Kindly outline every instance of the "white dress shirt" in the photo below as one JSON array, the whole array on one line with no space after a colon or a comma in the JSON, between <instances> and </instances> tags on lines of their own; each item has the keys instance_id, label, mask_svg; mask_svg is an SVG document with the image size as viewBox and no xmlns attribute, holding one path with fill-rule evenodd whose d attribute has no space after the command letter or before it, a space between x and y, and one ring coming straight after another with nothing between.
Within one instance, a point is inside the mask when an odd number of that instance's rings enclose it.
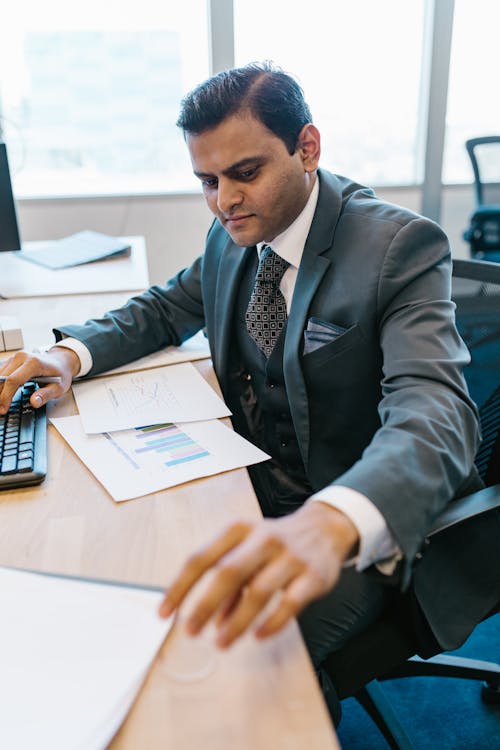
<instances>
[{"instance_id":1,"label":"white dress shirt","mask_svg":"<svg viewBox=\"0 0 500 750\"><path fill-rule=\"evenodd\" d=\"M355 566L360 571L375 563L382 573L391 574L401 554L384 518L378 509L366 496L355 490L339 485L333 485L323 489L311 497L313 500L327 503L341 510L355 524L360 536L358 555L346 563ZM270 245L274 252L280 256L290 264L282 278L280 288L285 300L288 314L290 313L298 270L315 211L319 193L319 182L317 176L308 201L301 213L288 228L269 243L259 243L257 249L259 256L263 245ZM80 360L81 367L77 377L81 377L88 373L92 366L92 357L86 346L81 342L72 338L66 338L57 345L74 350Z\"/></svg>"}]
</instances>

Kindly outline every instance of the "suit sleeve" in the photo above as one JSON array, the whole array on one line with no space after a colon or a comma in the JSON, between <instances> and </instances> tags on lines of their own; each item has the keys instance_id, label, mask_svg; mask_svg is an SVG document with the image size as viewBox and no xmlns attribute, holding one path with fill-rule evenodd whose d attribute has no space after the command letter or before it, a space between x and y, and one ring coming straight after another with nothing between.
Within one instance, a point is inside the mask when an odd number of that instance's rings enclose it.
<instances>
[{"instance_id":1,"label":"suit sleeve","mask_svg":"<svg viewBox=\"0 0 500 750\"><path fill-rule=\"evenodd\" d=\"M409 580L409 567L435 517L460 489L470 475L479 438L476 408L469 396L462 372L469 359L468 352L455 327L454 304L450 299L451 259L447 238L436 225L424 219L418 218L403 226L396 234L385 256L378 287L378 332L383 358L382 397L378 408L381 425L358 461L335 482L365 494L381 511L408 564L402 580Z\"/></svg>"},{"instance_id":2,"label":"suit sleeve","mask_svg":"<svg viewBox=\"0 0 500 750\"><path fill-rule=\"evenodd\" d=\"M102 318L88 321L83 325L68 325L53 330L58 342L65 336L73 337L83 342L92 355L93 366L89 374L93 375L124 364L156 351L169 345L178 345L205 326L201 284L201 271L204 259L200 257L192 265L175 276L164 286L154 286L144 293L132 298L121 308L106 313Z\"/></svg>"}]
</instances>

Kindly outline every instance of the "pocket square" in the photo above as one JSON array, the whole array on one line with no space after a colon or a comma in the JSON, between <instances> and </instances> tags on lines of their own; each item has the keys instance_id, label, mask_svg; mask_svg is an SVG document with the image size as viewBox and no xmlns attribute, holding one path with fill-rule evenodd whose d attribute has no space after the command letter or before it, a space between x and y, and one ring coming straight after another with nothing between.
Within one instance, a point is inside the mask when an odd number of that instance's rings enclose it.
<instances>
[{"instance_id":1,"label":"pocket square","mask_svg":"<svg viewBox=\"0 0 500 750\"><path fill-rule=\"evenodd\" d=\"M304 354L310 353L334 341L348 329L341 326L312 317L308 322L306 331L304 333Z\"/></svg>"}]
</instances>

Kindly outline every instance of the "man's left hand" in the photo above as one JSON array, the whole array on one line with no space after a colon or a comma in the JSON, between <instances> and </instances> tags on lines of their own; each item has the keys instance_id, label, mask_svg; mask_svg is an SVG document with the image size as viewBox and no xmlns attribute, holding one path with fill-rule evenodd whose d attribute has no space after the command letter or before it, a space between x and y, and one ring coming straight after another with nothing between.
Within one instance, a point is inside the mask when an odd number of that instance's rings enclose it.
<instances>
[{"instance_id":1,"label":"man's left hand","mask_svg":"<svg viewBox=\"0 0 500 750\"><path fill-rule=\"evenodd\" d=\"M166 617L177 609L191 589L207 571L212 570L213 576L209 584L190 612L185 626L191 635L197 635L209 620L214 619L217 627L217 645L222 648L227 647L250 627L262 610L269 605L263 620L259 621L255 631L256 638L265 638L279 631L310 602L331 590L338 580L343 562L355 552L359 539L358 531L350 519L340 511L322 502L309 501L296 512L284 518L235 523L213 541L190 557L170 587L160 607L160 615ZM278 591L278 596L269 604Z\"/></svg>"}]
</instances>

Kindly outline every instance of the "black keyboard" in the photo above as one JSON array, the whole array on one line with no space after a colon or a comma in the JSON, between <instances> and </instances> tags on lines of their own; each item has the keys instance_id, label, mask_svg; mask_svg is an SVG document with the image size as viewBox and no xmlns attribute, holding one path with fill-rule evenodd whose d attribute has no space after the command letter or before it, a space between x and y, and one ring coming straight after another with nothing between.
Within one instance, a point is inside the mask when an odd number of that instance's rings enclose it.
<instances>
[{"instance_id":1,"label":"black keyboard","mask_svg":"<svg viewBox=\"0 0 500 750\"><path fill-rule=\"evenodd\" d=\"M42 482L46 475L47 469L47 422L45 408L33 409L29 402L30 395L39 387L30 381L17 391L7 414L0 416L0 489L14 488L32 485Z\"/></svg>"}]
</instances>

